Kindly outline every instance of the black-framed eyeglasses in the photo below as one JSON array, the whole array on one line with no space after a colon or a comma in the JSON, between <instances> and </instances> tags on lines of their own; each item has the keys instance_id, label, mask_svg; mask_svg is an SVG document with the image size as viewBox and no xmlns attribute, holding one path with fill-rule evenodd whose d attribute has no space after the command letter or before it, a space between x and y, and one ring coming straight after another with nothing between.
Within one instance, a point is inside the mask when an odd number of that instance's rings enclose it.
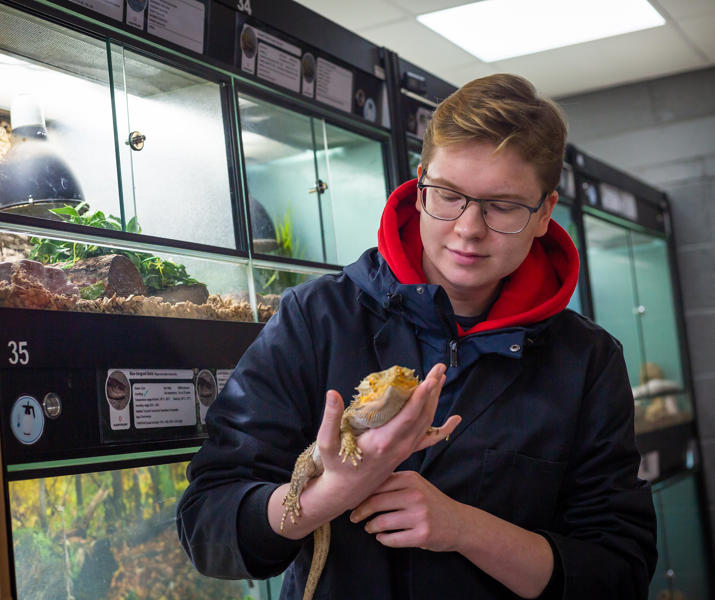
<instances>
[{"instance_id":1,"label":"black-framed eyeglasses","mask_svg":"<svg viewBox=\"0 0 715 600\"><path fill-rule=\"evenodd\" d=\"M426 168L422 173L417 185L420 192L422 206L428 215L438 220L451 221L458 219L466 210L470 202L476 203L480 206L482 215L488 228L498 233L511 234L517 234L524 230L528 224L532 215L540 210L549 192L543 194L537 206L533 207L520 203L508 200L498 200L474 198L460 192L444 187L424 184L423 180L426 174Z\"/></svg>"}]
</instances>

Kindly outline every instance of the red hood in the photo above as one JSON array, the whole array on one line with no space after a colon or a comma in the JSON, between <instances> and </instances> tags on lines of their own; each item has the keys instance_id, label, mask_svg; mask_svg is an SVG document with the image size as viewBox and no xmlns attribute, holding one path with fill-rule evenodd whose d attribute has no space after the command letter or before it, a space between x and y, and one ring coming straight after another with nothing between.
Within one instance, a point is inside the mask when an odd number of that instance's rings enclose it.
<instances>
[{"instance_id":1,"label":"red hood","mask_svg":"<svg viewBox=\"0 0 715 600\"><path fill-rule=\"evenodd\" d=\"M521 265L506 280L499 296L485 320L466 332L460 329L460 335L507 327L528 325L545 319L556 314L566 307L576 286L578 279L579 259L577 251L569 235L552 219L544 237L535 238L531 250ZM416 189L416 179L403 184L392 193L384 209L378 234L378 249L399 281L404 284L417 284L427 282L422 268L422 245L419 228L419 212L415 209Z\"/></svg>"}]
</instances>

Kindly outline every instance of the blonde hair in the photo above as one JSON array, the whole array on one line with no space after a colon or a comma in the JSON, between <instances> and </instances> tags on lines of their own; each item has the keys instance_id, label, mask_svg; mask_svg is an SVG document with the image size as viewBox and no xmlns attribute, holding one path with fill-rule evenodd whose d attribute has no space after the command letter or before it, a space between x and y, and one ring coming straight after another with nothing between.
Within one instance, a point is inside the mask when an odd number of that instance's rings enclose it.
<instances>
[{"instance_id":1,"label":"blonde hair","mask_svg":"<svg viewBox=\"0 0 715 600\"><path fill-rule=\"evenodd\" d=\"M421 159L423 167L427 167L437 148L467 142L488 142L497 145L497 152L506 147L515 148L524 160L534 165L547 193L557 188L560 178L566 141L567 126L563 112L552 100L538 96L533 85L522 77L509 74L496 74L471 81L453 93L438 105L425 132Z\"/></svg>"}]
</instances>

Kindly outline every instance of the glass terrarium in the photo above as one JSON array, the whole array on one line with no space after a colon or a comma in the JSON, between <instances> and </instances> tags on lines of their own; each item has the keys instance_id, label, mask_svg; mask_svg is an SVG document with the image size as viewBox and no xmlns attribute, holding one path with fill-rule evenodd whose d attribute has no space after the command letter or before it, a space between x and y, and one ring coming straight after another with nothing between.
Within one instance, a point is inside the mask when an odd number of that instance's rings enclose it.
<instances>
[{"instance_id":1,"label":"glass terrarium","mask_svg":"<svg viewBox=\"0 0 715 600\"><path fill-rule=\"evenodd\" d=\"M559 201L555 207L552 214L552 219L567 231L575 244L578 248L578 242L577 227L572 217L570 205L563 203L561 196ZM580 313L582 311L580 297L579 287L577 283L577 286L569 301L568 308Z\"/></svg>"},{"instance_id":2,"label":"glass terrarium","mask_svg":"<svg viewBox=\"0 0 715 600\"><path fill-rule=\"evenodd\" d=\"M167 250L157 251L96 237L67 235L63 238L53 231L43 236L0 230L0 306L37 309L239 321L254 321L254 311L249 296L248 268L245 259L186 253L177 254ZM94 219L105 221L99 227L118 229L117 218L92 212ZM260 305L261 315L265 321L272 313L272 308ZM67 207L64 214L76 211L74 207Z\"/></svg>"},{"instance_id":3,"label":"glass terrarium","mask_svg":"<svg viewBox=\"0 0 715 600\"><path fill-rule=\"evenodd\" d=\"M381 142L328 123L322 119L305 115L273 105L261 100L239 95L239 106L243 155L246 170L253 250L257 253L333 265L342 265L354 261L364 250L377 244L377 229L387 195L384 150Z\"/></svg>"},{"instance_id":4,"label":"glass terrarium","mask_svg":"<svg viewBox=\"0 0 715 600\"><path fill-rule=\"evenodd\" d=\"M79 600L139 599L224 600L266 600L272 597L269 582L221 580L203 576L193 567L177 541L175 519L176 505L186 484L186 462L158 465L11 481L8 495L18 600L58 600L68 598Z\"/></svg>"},{"instance_id":5,"label":"glass terrarium","mask_svg":"<svg viewBox=\"0 0 715 600\"><path fill-rule=\"evenodd\" d=\"M622 343L635 403L636 432L641 433L690 421L693 417L690 398L685 389L680 354L666 239L646 232L632 230L587 214L584 221L588 252L588 263L596 322L603 326Z\"/></svg>"},{"instance_id":6,"label":"glass terrarium","mask_svg":"<svg viewBox=\"0 0 715 600\"><path fill-rule=\"evenodd\" d=\"M85 211L116 215L120 229L179 241L236 249L234 206L229 175L229 160L224 123L222 83L201 78L134 53L118 45L93 38L0 5L0 81L0 212L61 221L62 216L52 210L72 206Z\"/></svg>"}]
</instances>

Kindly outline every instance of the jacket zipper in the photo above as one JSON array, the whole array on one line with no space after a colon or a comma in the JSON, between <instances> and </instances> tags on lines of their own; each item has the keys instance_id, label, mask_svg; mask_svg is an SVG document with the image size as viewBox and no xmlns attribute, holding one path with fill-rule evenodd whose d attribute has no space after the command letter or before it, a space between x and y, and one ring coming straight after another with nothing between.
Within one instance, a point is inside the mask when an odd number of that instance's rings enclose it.
<instances>
[{"instance_id":1,"label":"jacket zipper","mask_svg":"<svg viewBox=\"0 0 715 600\"><path fill-rule=\"evenodd\" d=\"M449 342L450 356L450 367L457 367L459 363L458 358L458 342L455 338Z\"/></svg>"}]
</instances>

